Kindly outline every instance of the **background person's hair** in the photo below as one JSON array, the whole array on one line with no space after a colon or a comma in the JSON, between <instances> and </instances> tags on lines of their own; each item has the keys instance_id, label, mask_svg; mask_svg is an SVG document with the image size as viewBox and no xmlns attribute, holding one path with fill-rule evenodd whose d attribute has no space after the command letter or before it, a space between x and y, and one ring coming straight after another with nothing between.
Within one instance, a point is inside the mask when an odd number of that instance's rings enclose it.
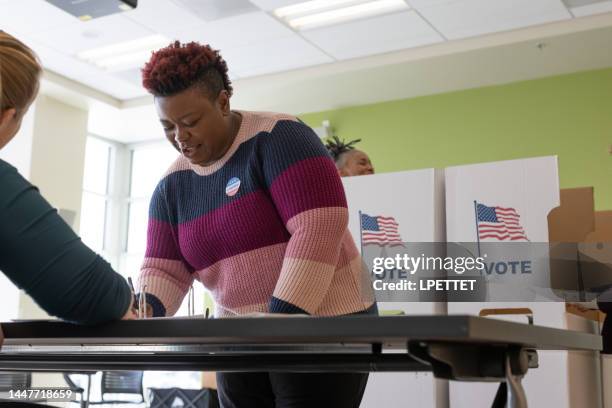
<instances>
[{"instance_id":1,"label":"background person's hair","mask_svg":"<svg viewBox=\"0 0 612 408\"><path fill-rule=\"evenodd\" d=\"M42 68L36 55L30 48L11 35L0 30L0 112L13 108L20 114L34 98L39 86L39 81L42 70Z\"/></svg>"},{"instance_id":2,"label":"background person's hair","mask_svg":"<svg viewBox=\"0 0 612 408\"><path fill-rule=\"evenodd\" d=\"M342 166L341 160L342 160L344 154L351 151L355 149L354 145L362 140L360 139L353 140L349 142L344 142L346 141L340 139L336 136L332 136L332 138L326 142L325 146L337 165Z\"/></svg>"},{"instance_id":3,"label":"background person's hair","mask_svg":"<svg viewBox=\"0 0 612 408\"><path fill-rule=\"evenodd\" d=\"M227 64L217 50L213 50L210 46L192 42L184 44L177 41L153 53L149 61L142 70L142 83L145 89L155 96L163 97L177 94L197 84L202 87L203 91L212 99L216 98L221 90L226 90L231 97L233 89L228 74Z\"/></svg>"}]
</instances>

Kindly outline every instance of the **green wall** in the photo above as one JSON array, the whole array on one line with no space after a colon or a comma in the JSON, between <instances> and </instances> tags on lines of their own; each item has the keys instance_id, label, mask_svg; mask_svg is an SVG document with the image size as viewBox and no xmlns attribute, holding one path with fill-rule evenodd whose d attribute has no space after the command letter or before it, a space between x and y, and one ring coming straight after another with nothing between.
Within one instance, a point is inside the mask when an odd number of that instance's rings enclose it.
<instances>
[{"instance_id":1,"label":"green wall","mask_svg":"<svg viewBox=\"0 0 612 408\"><path fill-rule=\"evenodd\" d=\"M301 119L312 126L320 126L322 120L329 119L338 137L349 139L362 138L359 148L369 153L378 173L432 167L439 168L463 164L550 155L558 155L561 188L594 186L596 210L612 209L612 156L609 152L612 141L612 68L523 82L416 98L300 115Z\"/></svg>"}]
</instances>

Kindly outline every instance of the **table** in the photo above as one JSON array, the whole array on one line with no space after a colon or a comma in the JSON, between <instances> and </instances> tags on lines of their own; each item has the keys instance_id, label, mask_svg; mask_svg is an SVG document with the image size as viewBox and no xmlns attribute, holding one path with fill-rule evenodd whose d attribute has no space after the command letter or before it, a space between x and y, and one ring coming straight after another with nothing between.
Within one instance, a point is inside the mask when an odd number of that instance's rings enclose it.
<instances>
[{"instance_id":1,"label":"table","mask_svg":"<svg viewBox=\"0 0 612 408\"><path fill-rule=\"evenodd\" d=\"M57 321L26 321L1 324L5 337L5 343L0 352L0 370L57 371L86 370L181 370L320 372L425 371L432 371L435 377L463 381L493 381L502 383L492 406L520 408L527 407L527 399L520 381L529 369L537 367L537 350L602 350L601 337L597 335L511 322L488 318L458 315L440 316L361 316L336 317L276 317L213 319L169 318L114 322L103 326L85 327Z\"/></svg>"}]
</instances>

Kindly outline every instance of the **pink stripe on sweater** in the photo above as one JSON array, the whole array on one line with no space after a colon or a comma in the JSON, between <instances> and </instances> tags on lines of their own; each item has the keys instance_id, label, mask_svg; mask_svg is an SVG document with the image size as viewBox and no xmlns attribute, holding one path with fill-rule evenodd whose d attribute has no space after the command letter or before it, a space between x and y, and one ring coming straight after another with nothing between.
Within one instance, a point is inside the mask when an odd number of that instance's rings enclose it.
<instances>
[{"instance_id":1,"label":"pink stripe on sweater","mask_svg":"<svg viewBox=\"0 0 612 408\"><path fill-rule=\"evenodd\" d=\"M175 230L171 224L150 218L148 222L147 241L146 252L145 256L152 258L162 258L174 260L181 260L183 259L177 246Z\"/></svg>"},{"instance_id":2,"label":"pink stripe on sweater","mask_svg":"<svg viewBox=\"0 0 612 408\"><path fill-rule=\"evenodd\" d=\"M334 276L334 268L322 263L309 260L299 259L295 259L286 257L283 264L283 271L280 276L274 293L275 297L295 305L313 315L320 306L322 300L329 289L329 286Z\"/></svg>"},{"instance_id":3,"label":"pink stripe on sweater","mask_svg":"<svg viewBox=\"0 0 612 408\"><path fill-rule=\"evenodd\" d=\"M341 314L349 314L364 310L371 306L374 301L374 296L368 271L360 256L358 256L352 259L350 263L336 270L330 288L315 314L322 316L331 316Z\"/></svg>"},{"instance_id":4,"label":"pink stripe on sweater","mask_svg":"<svg viewBox=\"0 0 612 408\"><path fill-rule=\"evenodd\" d=\"M146 258L140 273L138 284L140 290L146 285L145 292L155 296L160 300L166 309L166 315L171 316L175 314L193 281L194 275L188 273L185 267L175 261L170 261L162 259L156 259Z\"/></svg>"},{"instance_id":5,"label":"pink stripe on sweater","mask_svg":"<svg viewBox=\"0 0 612 408\"><path fill-rule=\"evenodd\" d=\"M341 243L340 241L345 234L348 220L348 213L346 208L340 207L328 207L326 208L318 208L302 212L296 215L289 220L287 224L287 229L292 233L292 243L288 248L286 256L297 259L304 259L333 265L337 264L338 249ZM296 244L299 239L300 245Z\"/></svg>"},{"instance_id":6,"label":"pink stripe on sweater","mask_svg":"<svg viewBox=\"0 0 612 408\"><path fill-rule=\"evenodd\" d=\"M200 281L212 292L216 302L226 308L239 308L254 304L264 303L268 304L273 292L281 269L286 248L286 244L282 243L239 254L222 260L207 268L197 272Z\"/></svg>"},{"instance_id":7,"label":"pink stripe on sweater","mask_svg":"<svg viewBox=\"0 0 612 408\"><path fill-rule=\"evenodd\" d=\"M269 189L276 206L284 221L286 222L297 214L313 209L325 207L347 207L344 190L333 161L328 157L315 157L299 161L292 165L276 177Z\"/></svg>"},{"instance_id":8,"label":"pink stripe on sweater","mask_svg":"<svg viewBox=\"0 0 612 408\"><path fill-rule=\"evenodd\" d=\"M223 157L213 164L208 166L201 166L192 164L182 155L175 161L165 175L165 176L177 171L190 170L194 171L196 174L204 176L212 174L222 168L237 150L241 144L256 136L262 132L271 132L278 121L285 120L298 121L294 116L280 113L258 112L243 111L237 110L242 117L241 125L234 141Z\"/></svg>"}]
</instances>

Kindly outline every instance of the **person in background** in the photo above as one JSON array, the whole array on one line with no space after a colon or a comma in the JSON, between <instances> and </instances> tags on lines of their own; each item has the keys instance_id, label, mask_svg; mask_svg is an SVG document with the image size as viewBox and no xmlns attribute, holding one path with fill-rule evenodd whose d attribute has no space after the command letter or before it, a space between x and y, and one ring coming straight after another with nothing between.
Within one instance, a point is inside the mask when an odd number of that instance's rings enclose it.
<instances>
[{"instance_id":1,"label":"person in background","mask_svg":"<svg viewBox=\"0 0 612 408\"><path fill-rule=\"evenodd\" d=\"M157 185L150 203L146 256L141 269L140 288L146 286L146 299L154 316L170 316L175 314L193 281L200 281L214 296L216 317L248 316L252 312L333 316L375 312L376 308L368 272L362 265L359 252L348 230L348 211L343 187L334 163L315 132L292 115L231 110L230 101L233 92L226 63L217 51L204 44L175 42L153 54L143 70L143 86L152 94L160 121L168 140L181 155ZM309 408L314 407L355 408L359 406L368 377L367 373L216 373L221 407Z\"/></svg>"},{"instance_id":2,"label":"person in background","mask_svg":"<svg viewBox=\"0 0 612 408\"><path fill-rule=\"evenodd\" d=\"M365 175L374 174L374 168L368 156L365 152L354 148L355 144L361 141L361 139L354 140L347 143L343 140L340 140L337 136L333 136L325 145L334 160L339 173L341 177Z\"/></svg>"},{"instance_id":3,"label":"person in background","mask_svg":"<svg viewBox=\"0 0 612 408\"><path fill-rule=\"evenodd\" d=\"M0 269L11 281L34 299L47 313L75 323L91 325L117 319L135 317L131 307L134 298L127 283L109 264L87 247L34 187L18 173L16 169L0 159ZM26 45L7 33L0 31L0 150L17 134L24 116L37 95L42 68L35 54ZM0 329L0 348L3 337Z\"/></svg>"}]
</instances>

